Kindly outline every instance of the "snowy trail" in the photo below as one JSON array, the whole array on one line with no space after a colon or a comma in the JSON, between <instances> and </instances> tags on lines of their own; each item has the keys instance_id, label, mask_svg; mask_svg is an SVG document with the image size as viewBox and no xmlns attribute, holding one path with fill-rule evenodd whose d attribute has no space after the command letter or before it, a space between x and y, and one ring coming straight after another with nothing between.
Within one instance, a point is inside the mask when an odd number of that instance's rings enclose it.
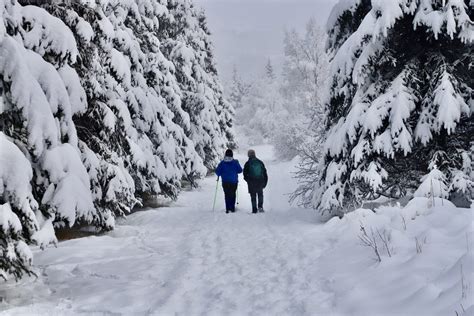
<instances>
[{"instance_id":1,"label":"snowy trail","mask_svg":"<svg viewBox=\"0 0 474 316\"><path fill-rule=\"evenodd\" d=\"M165 315L219 315L230 314L259 315L302 315L330 313L333 303L333 294L324 290L327 281L321 277L315 262L330 244L314 242L322 239L312 211L290 208L286 194L290 192L293 184L290 171L293 163L280 163L273 161L271 147L263 146L256 149L267 165L271 185L266 193L266 214L250 215L250 200L243 182L239 187L239 205L237 214L223 214L223 193L219 190L216 212L212 213L212 202L215 186L215 178L207 178L197 191L184 193L172 207L137 213L131 216L108 235L61 242L58 248L35 253L36 263L43 273L38 280L29 280L19 287L13 285L5 290L7 305L0 305L6 314L48 313L52 310L58 313L97 314L129 313ZM242 165L245 160L239 156Z\"/></svg>"}]
</instances>

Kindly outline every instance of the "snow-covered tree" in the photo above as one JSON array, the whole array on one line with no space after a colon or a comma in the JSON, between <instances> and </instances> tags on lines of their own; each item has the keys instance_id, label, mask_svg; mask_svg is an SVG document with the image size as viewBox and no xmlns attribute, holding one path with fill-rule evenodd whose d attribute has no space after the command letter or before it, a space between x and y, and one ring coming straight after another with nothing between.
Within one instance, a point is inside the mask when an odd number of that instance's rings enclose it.
<instances>
[{"instance_id":1,"label":"snow-covered tree","mask_svg":"<svg viewBox=\"0 0 474 316\"><path fill-rule=\"evenodd\" d=\"M472 20L474 12L472 1L404 0L386 1L350 0L340 2L334 9L328 22L328 49L333 54L328 98L326 102L328 136L325 148L324 192L318 202L323 210L347 209L366 199L376 198L381 195L396 198L412 193L418 188L422 175L428 173L429 163L437 153L444 152L444 158L441 164L437 163L438 171L443 173L449 184L463 167L463 156L469 153L471 139L474 134L474 125L471 114L474 108L472 80L474 76L472 58L473 54L474 28Z\"/></svg>"},{"instance_id":2,"label":"snow-covered tree","mask_svg":"<svg viewBox=\"0 0 474 316\"><path fill-rule=\"evenodd\" d=\"M280 81L276 78L267 76L263 66L261 75L250 84L246 84L249 88L248 92L242 98L241 102L242 106L236 109L236 121L239 125L242 134L246 135L250 143L267 143L272 142L272 138L277 130L283 128L282 123L282 118L290 115L284 108L283 98L280 93Z\"/></svg>"},{"instance_id":3,"label":"snow-covered tree","mask_svg":"<svg viewBox=\"0 0 474 316\"><path fill-rule=\"evenodd\" d=\"M270 80L275 80L276 78L276 76L274 68L270 58L269 58L265 66L265 76Z\"/></svg>"},{"instance_id":4,"label":"snow-covered tree","mask_svg":"<svg viewBox=\"0 0 474 316\"><path fill-rule=\"evenodd\" d=\"M158 2L142 1L132 1L128 3L123 1L109 1L105 13L116 30L113 44L111 65L115 68L115 73L119 75L117 79L122 87L117 97L118 100L124 100L131 117L128 141L131 154L131 159L130 163L133 167L130 172L135 182L136 195L142 199L149 195L163 194L173 197L177 196L181 179L187 175L195 173L199 176L203 174L201 166L202 162L180 127L173 122L174 114L167 106L166 99L160 95L161 90L156 79L161 75L162 70L159 65L165 59L159 48L158 29L160 24L156 18L166 11L166 7ZM130 73L121 74L121 69L130 69ZM184 152L179 148L187 148Z\"/></svg>"},{"instance_id":5,"label":"snow-covered tree","mask_svg":"<svg viewBox=\"0 0 474 316\"><path fill-rule=\"evenodd\" d=\"M421 179L421 183L417 190L414 192L414 196L421 197L427 197L432 198L436 197L445 199L449 196L449 192L448 187L446 183L446 178L444 174L438 169L436 165L434 165L429 173Z\"/></svg>"},{"instance_id":6,"label":"snow-covered tree","mask_svg":"<svg viewBox=\"0 0 474 316\"><path fill-rule=\"evenodd\" d=\"M232 107L224 99L223 90L218 80L216 67L214 63L212 45L204 14L198 11L189 0L173 0L167 2L167 8L173 18L163 24L160 32L168 37L162 40L161 47L166 57L173 62L179 87L182 93L181 104L182 109L189 115L191 125L186 134L194 143L197 152L203 160L206 167L210 170L216 166L225 148L233 145L232 119L233 115Z\"/></svg>"},{"instance_id":7,"label":"snow-covered tree","mask_svg":"<svg viewBox=\"0 0 474 316\"><path fill-rule=\"evenodd\" d=\"M314 19L310 19L306 25L305 33L301 34L294 30L285 32L284 49L285 56L282 75L281 92L285 105L285 109L292 115L292 120L282 120L285 128L277 130L274 136L274 142L280 157L290 159L299 154L302 158L311 160L319 155L322 136L324 132L324 127L322 123L324 119L324 113L322 103L322 95L326 81L328 69L328 60L325 50L325 35ZM310 164L310 161L305 161L304 164ZM318 164L319 159L312 162Z\"/></svg>"},{"instance_id":8,"label":"snow-covered tree","mask_svg":"<svg viewBox=\"0 0 474 316\"><path fill-rule=\"evenodd\" d=\"M0 132L0 250L1 254L0 261L0 277L7 280L11 274L18 280L24 273L31 274L31 265L32 255L25 241L31 242L34 234L38 232L38 223L35 212L37 212L38 206L32 194L31 189L30 182L33 176L31 165L19 148L2 132ZM27 232L26 236L22 233L23 229Z\"/></svg>"},{"instance_id":9,"label":"snow-covered tree","mask_svg":"<svg viewBox=\"0 0 474 316\"><path fill-rule=\"evenodd\" d=\"M0 277L7 278L12 275L19 279L24 273L31 273L31 254L27 244L36 244L43 247L56 242L55 229L83 225L92 225L105 230L114 228L115 218L129 213L134 206L150 196L163 195L176 198L183 180L191 181L206 174L226 146L233 144L232 109L223 96L213 59L212 48L204 15L197 12L189 1L179 1L182 17L174 11L171 1L146 0L108 1L62 1L0 0L0 175ZM193 52L192 61L181 64L173 59L188 48ZM179 25L177 33L168 32L168 25ZM166 42L173 42L174 51L166 51ZM183 80L183 74L189 74L189 80Z\"/></svg>"},{"instance_id":10,"label":"snow-covered tree","mask_svg":"<svg viewBox=\"0 0 474 316\"><path fill-rule=\"evenodd\" d=\"M465 195L470 197L472 200L474 197L474 176L472 166L473 162L470 156L467 152L463 152L461 156L462 158L462 168L453 171L451 183L449 187L449 192L458 192Z\"/></svg>"},{"instance_id":11,"label":"snow-covered tree","mask_svg":"<svg viewBox=\"0 0 474 316\"><path fill-rule=\"evenodd\" d=\"M75 63L78 56L77 46L71 31L63 22L37 6L21 6L15 1L2 1L0 5L2 18L0 25L0 65L1 99L0 124L2 143L0 154L2 165L0 181L0 202L3 206L1 216L5 217L2 236L2 252L7 251L12 264L11 268L2 269L18 278L28 267L31 256L26 254L23 242L35 243L43 247L56 241L53 226L73 226L77 221L91 223L96 219L97 213L93 204L88 175L81 161L76 130L72 116L85 110L85 104L80 97L81 92L74 89L80 86L77 75L68 65ZM12 251L16 249L16 258Z\"/></svg>"},{"instance_id":12,"label":"snow-covered tree","mask_svg":"<svg viewBox=\"0 0 474 316\"><path fill-rule=\"evenodd\" d=\"M228 100L233 106L236 112L240 110L244 106L243 102L245 97L247 97L251 89L251 85L243 80L240 76L235 65L233 69L232 79L228 89Z\"/></svg>"},{"instance_id":13,"label":"snow-covered tree","mask_svg":"<svg viewBox=\"0 0 474 316\"><path fill-rule=\"evenodd\" d=\"M130 155L127 135L130 131L130 114L123 101L118 96L119 83L115 79L116 67L122 66L118 76L127 71L127 66L119 63L118 54L112 57L112 48L115 32L110 20L106 17L102 6L86 2L76 2L74 6L66 6L54 3L41 5L48 12L64 21L73 32L78 46L80 59L73 66L79 77L85 96L86 108L84 112L76 114L74 118L80 140L81 158L88 172L94 199L94 205L99 215L98 221L94 224L104 229L110 229L114 227L114 217L123 215L129 212L138 201L135 197L135 184L130 172L133 167L127 160ZM116 64L111 64L114 57Z\"/></svg>"}]
</instances>

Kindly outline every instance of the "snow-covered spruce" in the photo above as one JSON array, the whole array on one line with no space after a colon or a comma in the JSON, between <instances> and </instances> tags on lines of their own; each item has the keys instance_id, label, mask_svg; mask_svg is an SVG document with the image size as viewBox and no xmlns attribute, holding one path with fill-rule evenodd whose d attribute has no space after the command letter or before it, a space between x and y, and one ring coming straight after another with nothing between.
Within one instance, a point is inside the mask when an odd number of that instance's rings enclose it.
<instances>
[{"instance_id":1,"label":"snow-covered spruce","mask_svg":"<svg viewBox=\"0 0 474 316\"><path fill-rule=\"evenodd\" d=\"M332 54L331 85L326 103L329 135L325 149L325 169L323 183L323 193L316 204L323 210L347 209L355 206L365 199L373 199L382 195L397 198L413 193L419 186L424 175L430 173L425 179L443 179L442 187L428 190L421 188L416 194L438 192L438 196L458 194L472 194L472 177L468 159L472 155L470 143L474 134L474 121L471 114L474 109L472 79L474 75L472 64L474 33L473 19L474 7L471 1L400 0L389 1L348 0L340 2L335 8L328 22L329 50ZM436 171L430 166L437 166Z\"/></svg>"},{"instance_id":2,"label":"snow-covered spruce","mask_svg":"<svg viewBox=\"0 0 474 316\"><path fill-rule=\"evenodd\" d=\"M129 213L134 206L150 196L160 194L175 198L179 192L182 180L191 180L206 174L206 168L214 167L208 153L213 153L214 160L223 147L232 142L232 111L223 99L212 58L212 49L204 19L187 0L175 2L192 9L182 11L193 23L181 25L188 36L166 33L166 21L175 21L168 2L141 0L92 2L88 1L6 1L0 0L0 126L1 134L0 160L2 164L0 172L0 251L4 254L0 263L0 276L7 279L10 274L19 279L25 272L30 273L32 259L26 244L46 245L56 243L55 228L86 224L103 229L113 229L116 217ZM186 92L195 89L195 83L179 81L178 67L163 54L163 43L171 38L181 45L186 45L196 36L206 43L207 55L201 58L201 77L210 77L200 87L207 99L218 101L202 103L201 112L186 111L182 101ZM190 132L203 129L203 123L206 128L202 133L217 136L218 143L207 142L203 150L196 144ZM201 53L201 47L190 47L194 54ZM202 113L216 113L204 117ZM188 35L187 27L193 30Z\"/></svg>"},{"instance_id":3,"label":"snow-covered spruce","mask_svg":"<svg viewBox=\"0 0 474 316\"><path fill-rule=\"evenodd\" d=\"M210 35L203 12L199 12L190 0L171 0L166 3L171 18L163 21L161 28L162 40L161 47L166 57L173 62L177 82L181 91L181 107L190 117L190 128L184 126L187 136L192 140L199 155L203 158L205 166L210 170L218 163L222 150L227 147L234 147L234 137L232 129L233 110L230 104L224 99L223 90L218 80L216 67L213 60L212 44L210 40Z\"/></svg>"},{"instance_id":4,"label":"snow-covered spruce","mask_svg":"<svg viewBox=\"0 0 474 316\"><path fill-rule=\"evenodd\" d=\"M2 238L8 242L1 244L2 252L9 252L6 258L10 258L1 269L19 278L24 271L29 271L31 256L21 254L18 250L24 242L37 244L43 247L56 241L53 226L74 225L76 221L92 222L96 215L89 186L89 178L80 158L77 135L72 116L81 110L80 104L72 105L75 100L68 93L67 84L74 85L71 81L62 81L60 68L75 62L78 54L74 38L70 30L58 19L51 16L44 10L35 6L21 6L14 1L1 2L0 6L3 11L0 26L0 67L2 107L0 113L0 127L3 132L0 153L2 164L2 174L0 178L0 204L3 204L2 215L10 219L3 226ZM17 249L17 256L14 257L8 247L13 243ZM58 64L58 68L54 67L52 63ZM11 212L16 216L7 215Z\"/></svg>"},{"instance_id":5,"label":"snow-covered spruce","mask_svg":"<svg viewBox=\"0 0 474 316\"><path fill-rule=\"evenodd\" d=\"M37 231L38 226L33 209L37 209L37 205L31 193L30 182L33 174L30 162L24 156L18 147L14 144L0 131L0 148L3 152L0 156L0 195L9 197L9 201L2 201L0 204L0 250L1 254L0 261L0 277L6 280L11 275L18 279L24 272L30 273L29 265L31 264L31 253L21 237L23 228L28 231L30 236ZM19 216L23 219L23 223L20 222ZM11 210L16 208L16 212Z\"/></svg>"}]
</instances>

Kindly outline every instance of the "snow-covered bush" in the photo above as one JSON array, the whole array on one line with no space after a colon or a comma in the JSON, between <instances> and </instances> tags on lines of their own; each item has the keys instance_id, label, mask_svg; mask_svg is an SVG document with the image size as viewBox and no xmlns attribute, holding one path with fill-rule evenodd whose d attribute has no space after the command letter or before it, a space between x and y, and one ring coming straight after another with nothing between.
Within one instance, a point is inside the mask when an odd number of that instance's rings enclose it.
<instances>
[{"instance_id":1,"label":"snow-covered bush","mask_svg":"<svg viewBox=\"0 0 474 316\"><path fill-rule=\"evenodd\" d=\"M175 198L178 194L183 180L191 181L206 174L207 170L212 168L225 147L233 143L232 124L232 109L223 97L213 60L212 47L204 15L196 10L188 0L164 1L137 0L117 1L50 1L0 0L0 250L3 254L0 264L0 276L6 278L11 274L18 278L25 272L30 273L31 255L26 244L46 245L57 242L54 229L89 224L105 230L114 228L116 217L129 213L134 206L151 196L160 195ZM190 61L183 65L179 60L179 47L189 54ZM173 42L175 50L168 51L167 42ZM176 32L170 32L169 25L177 26ZM183 74L189 74L189 80L183 80Z\"/></svg>"},{"instance_id":2,"label":"snow-covered bush","mask_svg":"<svg viewBox=\"0 0 474 316\"><path fill-rule=\"evenodd\" d=\"M448 186L446 184L446 178L442 172L434 166L430 172L421 179L421 183L417 190L414 192L414 196L421 197L428 197L433 198L437 197L445 199L449 196Z\"/></svg>"},{"instance_id":3,"label":"snow-covered bush","mask_svg":"<svg viewBox=\"0 0 474 316\"><path fill-rule=\"evenodd\" d=\"M469 176L463 162L470 153L470 142L474 133L474 125L471 114L474 109L472 79L474 75L472 65L474 30L472 19L474 12L472 1L402 0L388 1L349 0L340 2L335 8L328 22L328 49L333 54L331 67L329 95L326 104L328 136L325 148L325 168L323 176L324 192L316 203L324 210L348 209L359 204L363 200L383 196L398 198L412 193L418 189L422 176L428 173L430 162L442 153L442 161L437 162L437 179L443 179L448 187L436 188L444 196L445 190L462 191L467 185Z\"/></svg>"}]
</instances>

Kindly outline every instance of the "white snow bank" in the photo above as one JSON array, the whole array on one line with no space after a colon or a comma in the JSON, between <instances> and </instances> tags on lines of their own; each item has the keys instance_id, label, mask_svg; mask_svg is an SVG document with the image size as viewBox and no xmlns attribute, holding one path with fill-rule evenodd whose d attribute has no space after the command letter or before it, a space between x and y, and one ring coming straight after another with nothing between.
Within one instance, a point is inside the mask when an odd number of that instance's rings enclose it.
<instances>
[{"instance_id":1,"label":"white snow bank","mask_svg":"<svg viewBox=\"0 0 474 316\"><path fill-rule=\"evenodd\" d=\"M367 315L455 315L456 313L470 315L474 312L473 282L474 266L472 243L473 224L472 209L463 209L457 208L447 200L437 199L433 201L427 198L415 198L405 207L382 207L374 212L366 209L360 209L348 214L342 219L334 218L324 226L327 234L335 239L333 246L325 255L320 265L323 274L330 276L330 286L338 300L339 311L344 314ZM373 249L364 245L360 239L363 235L363 228L367 232L368 238L375 239L381 259L380 263ZM382 239L387 241L386 247Z\"/></svg>"}]
</instances>

